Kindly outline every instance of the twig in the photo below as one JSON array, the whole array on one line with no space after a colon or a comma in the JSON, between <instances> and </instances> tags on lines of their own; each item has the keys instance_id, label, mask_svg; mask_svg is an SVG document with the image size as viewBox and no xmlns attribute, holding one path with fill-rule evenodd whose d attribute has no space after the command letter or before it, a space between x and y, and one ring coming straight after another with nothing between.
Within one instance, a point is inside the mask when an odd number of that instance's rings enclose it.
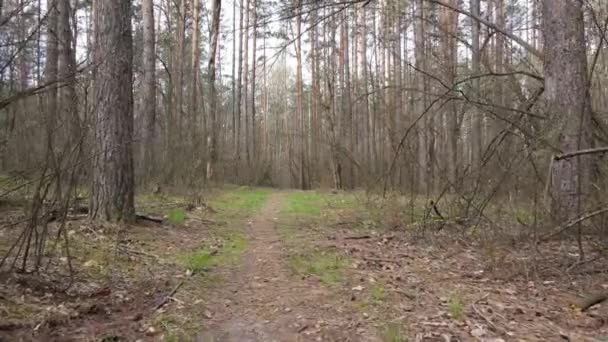
<instances>
[{"instance_id":1,"label":"twig","mask_svg":"<svg viewBox=\"0 0 608 342\"><path fill-rule=\"evenodd\" d=\"M400 264L400 261L398 260L385 258L369 257L365 257L364 255L363 259L369 261L384 262L389 263Z\"/></svg>"},{"instance_id":2,"label":"twig","mask_svg":"<svg viewBox=\"0 0 608 342\"><path fill-rule=\"evenodd\" d=\"M594 148L586 149L557 155L553 158L557 161L561 161L559 160L568 159L577 156L585 155L589 154L604 153L608 152L608 147L600 147L598 148Z\"/></svg>"},{"instance_id":3,"label":"twig","mask_svg":"<svg viewBox=\"0 0 608 342\"><path fill-rule=\"evenodd\" d=\"M588 213L582 216L577 219L572 221L561 228L558 231L548 235L538 241L540 242L544 242L548 240L557 235L558 235L575 226L582 222L594 217L608 212L608 207L601 209Z\"/></svg>"},{"instance_id":4,"label":"twig","mask_svg":"<svg viewBox=\"0 0 608 342\"><path fill-rule=\"evenodd\" d=\"M126 247L122 247L123 252L135 254L145 256L159 260L160 258L159 256L142 251L137 250L128 248Z\"/></svg>"},{"instance_id":5,"label":"twig","mask_svg":"<svg viewBox=\"0 0 608 342\"><path fill-rule=\"evenodd\" d=\"M416 299L416 295L413 294L399 289L391 289L391 291L404 296L411 300L415 300Z\"/></svg>"},{"instance_id":6,"label":"twig","mask_svg":"<svg viewBox=\"0 0 608 342\"><path fill-rule=\"evenodd\" d=\"M172 290L170 293L165 296L161 302L154 307L154 311L156 311L158 310L162 307L171 299L184 283L184 280L181 280Z\"/></svg>"},{"instance_id":7,"label":"twig","mask_svg":"<svg viewBox=\"0 0 608 342\"><path fill-rule=\"evenodd\" d=\"M475 304L472 304L472 307L477 314L479 316L487 322L488 324L492 329L494 331L502 334L501 330L500 330L490 318L485 315L477 308Z\"/></svg>"},{"instance_id":8,"label":"twig","mask_svg":"<svg viewBox=\"0 0 608 342\"><path fill-rule=\"evenodd\" d=\"M354 236L344 237L344 240L356 240L369 239L373 237L370 235L361 235L359 236Z\"/></svg>"}]
</instances>

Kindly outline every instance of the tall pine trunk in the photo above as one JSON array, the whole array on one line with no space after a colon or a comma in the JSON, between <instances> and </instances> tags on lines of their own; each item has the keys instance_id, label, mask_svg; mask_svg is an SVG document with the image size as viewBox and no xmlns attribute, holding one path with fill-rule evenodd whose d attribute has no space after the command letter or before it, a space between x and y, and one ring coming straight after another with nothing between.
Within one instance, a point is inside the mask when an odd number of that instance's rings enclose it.
<instances>
[{"instance_id":1,"label":"tall pine trunk","mask_svg":"<svg viewBox=\"0 0 608 342\"><path fill-rule=\"evenodd\" d=\"M582 4L579 0L543 0L543 21L545 60L545 95L549 105L549 110L553 117L559 131L558 145L560 150L566 153L588 148L592 146L592 136L591 99L589 89L584 19ZM579 156L553 162L552 183L553 196L552 215L560 222L566 222L575 219L580 215L591 190L592 156Z\"/></svg>"},{"instance_id":2,"label":"tall pine trunk","mask_svg":"<svg viewBox=\"0 0 608 342\"><path fill-rule=\"evenodd\" d=\"M209 138L210 157L207 163L206 174L207 180L211 180L214 174L214 169L216 165L218 157L218 139L220 126L218 124L217 101L218 103L215 79L216 81L216 58L218 45L220 25L221 4L221 0L214 0L212 10L212 19L211 28L210 47L208 68L210 87L210 118L211 124Z\"/></svg>"},{"instance_id":3,"label":"tall pine trunk","mask_svg":"<svg viewBox=\"0 0 608 342\"><path fill-rule=\"evenodd\" d=\"M96 21L94 61L96 68L94 78L94 91L96 104L95 117L95 132L93 156L93 178L90 202L90 218L112 221L134 219L134 182L132 144L133 136L133 95L132 90L133 80L132 61L133 55L131 17L131 1L123 0L104 0L95 2Z\"/></svg>"},{"instance_id":4,"label":"tall pine trunk","mask_svg":"<svg viewBox=\"0 0 608 342\"><path fill-rule=\"evenodd\" d=\"M154 148L156 140L156 54L155 31L154 8L153 0L142 0L143 27L143 50L142 54L143 58L142 65L143 73L141 103L141 117L144 121L142 150L143 149L141 166L143 170L144 177L149 178L152 174L155 164L155 153Z\"/></svg>"}]
</instances>

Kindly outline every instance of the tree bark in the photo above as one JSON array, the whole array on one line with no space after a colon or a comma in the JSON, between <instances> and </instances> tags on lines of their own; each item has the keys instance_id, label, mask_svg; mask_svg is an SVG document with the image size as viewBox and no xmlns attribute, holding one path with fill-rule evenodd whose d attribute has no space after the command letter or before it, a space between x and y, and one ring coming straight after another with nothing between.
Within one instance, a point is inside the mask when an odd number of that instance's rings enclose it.
<instances>
[{"instance_id":1,"label":"tree bark","mask_svg":"<svg viewBox=\"0 0 608 342\"><path fill-rule=\"evenodd\" d=\"M251 90L251 118L252 122L251 125L252 129L251 131L252 159L257 161L257 152L256 148L257 144L256 139L256 91L257 49L257 0L252 0L252 57L252 61Z\"/></svg>"},{"instance_id":2,"label":"tree bark","mask_svg":"<svg viewBox=\"0 0 608 342\"><path fill-rule=\"evenodd\" d=\"M243 95L244 100L243 103L243 112L245 128L245 150L247 167L251 167L250 144L249 113L248 114L249 106L248 96L249 80L249 32L250 18L249 14L250 10L250 0L244 0L244 5L245 25L243 29L244 56L243 59L244 63L243 74L243 88L244 86Z\"/></svg>"},{"instance_id":3,"label":"tree bark","mask_svg":"<svg viewBox=\"0 0 608 342\"><path fill-rule=\"evenodd\" d=\"M53 0L49 2L47 18L47 41L46 48L45 81L48 83L55 82L58 77L58 0ZM54 137L57 124L57 100L58 90L56 86L51 86L46 93L46 115L47 135L46 139L47 147L47 152L49 155L54 153Z\"/></svg>"},{"instance_id":4,"label":"tree bark","mask_svg":"<svg viewBox=\"0 0 608 342\"><path fill-rule=\"evenodd\" d=\"M232 132L232 143L234 148L236 149L237 140L236 121L237 104L236 97L236 54L237 56L236 43L237 36L236 32L237 10L236 3L237 5L237 0L233 0L232 33L232 66L231 64L232 72L231 76L232 86L232 126L231 124Z\"/></svg>"},{"instance_id":5,"label":"tree bark","mask_svg":"<svg viewBox=\"0 0 608 342\"><path fill-rule=\"evenodd\" d=\"M151 176L155 165L155 157L154 148L156 140L156 41L154 11L154 7L153 0L142 0L143 27L143 57L142 66L143 72L141 106L141 116L144 120L142 152L143 159L142 163L143 175L147 178Z\"/></svg>"},{"instance_id":6,"label":"tree bark","mask_svg":"<svg viewBox=\"0 0 608 342\"><path fill-rule=\"evenodd\" d=\"M482 127L483 121L483 116L481 112L475 108L473 108L472 113L473 117L472 138L471 144L472 154L472 169L476 172L480 172L483 146L483 131ZM471 72L473 76L479 75L480 71L481 54L480 47L480 23L471 17L472 35L472 57ZM472 97L475 101L479 100L480 94L480 78L474 78L472 86ZM480 13L480 0L470 0L471 12L473 16L479 17Z\"/></svg>"},{"instance_id":7,"label":"tree bark","mask_svg":"<svg viewBox=\"0 0 608 342\"><path fill-rule=\"evenodd\" d=\"M442 51L442 56L444 59L445 67L443 72L445 83L449 86L453 85L456 79L457 51L456 41L458 26L458 13L446 8L440 8L440 18L443 34L441 37ZM445 134L447 147L446 149L447 169L448 179L451 184L450 189L457 192L458 166L458 136L459 132L456 103L452 101L445 106L445 124L446 130ZM453 6L457 6L457 0L449 0L448 3Z\"/></svg>"},{"instance_id":8,"label":"tree bark","mask_svg":"<svg viewBox=\"0 0 608 342\"><path fill-rule=\"evenodd\" d=\"M218 157L218 139L220 126L218 124L217 102L218 102L215 82L216 78L216 59L219 36L221 12L221 0L213 0L212 16L209 59L208 68L210 87L210 115L211 127L209 135L210 135L210 147L210 157L207 163L206 174L207 180L211 180L214 175L214 169L216 165Z\"/></svg>"},{"instance_id":9,"label":"tree bark","mask_svg":"<svg viewBox=\"0 0 608 342\"><path fill-rule=\"evenodd\" d=\"M592 147L591 97L589 89L584 20L582 4L579 0L543 0L543 22L545 58L545 94L549 107L559 130L558 145L561 151L565 153L586 149ZM593 157L589 155L581 155L571 158L553 161L552 178L553 199L552 214L559 222L567 222L579 216L582 212L585 201L589 196L592 174L591 170Z\"/></svg>"},{"instance_id":10,"label":"tree bark","mask_svg":"<svg viewBox=\"0 0 608 342\"><path fill-rule=\"evenodd\" d=\"M93 177L90 202L90 218L111 221L125 220L130 221L135 217L134 204L134 184L132 147L133 131L133 99L132 86L133 82L132 57L131 1L119 0L95 1L96 21L94 61L97 68L94 77L94 94L96 99Z\"/></svg>"},{"instance_id":11,"label":"tree bark","mask_svg":"<svg viewBox=\"0 0 608 342\"><path fill-rule=\"evenodd\" d=\"M203 141L203 151L209 142L206 135L208 128L204 123L202 127L198 125L199 116L202 112L199 108L199 102L198 100L200 95L199 91L200 65L200 48L199 44L200 28L200 0L192 0L192 8L193 6L192 19L191 58L190 102L189 105L190 132L192 145L192 156L193 160L200 161L204 157L204 153L200 152L201 140ZM203 134L201 139L198 133L199 127L202 128ZM200 106L202 109L205 105L201 100ZM205 119L203 115L203 123Z\"/></svg>"},{"instance_id":12,"label":"tree bark","mask_svg":"<svg viewBox=\"0 0 608 342\"><path fill-rule=\"evenodd\" d=\"M426 69L425 54L426 49L425 34L425 9L424 0L416 1L417 11L415 26L415 59L416 69L424 71ZM418 161L419 165L418 172L418 177L419 190L426 190L431 181L428 177L427 169L430 162L428 159L427 148L427 129L424 118L418 128ZM417 91L416 96L417 100L416 111L416 115L420 115L424 111L427 101L427 87L426 76L419 72L416 76Z\"/></svg>"},{"instance_id":13,"label":"tree bark","mask_svg":"<svg viewBox=\"0 0 608 342\"><path fill-rule=\"evenodd\" d=\"M239 27L240 33L239 37L238 62L238 78L236 96L236 130L235 134L236 139L235 162L235 174L238 181L239 175L241 155L241 113L243 78L243 47L245 39L244 16L245 10L244 2L248 0L241 0L239 21L240 21Z\"/></svg>"},{"instance_id":14,"label":"tree bark","mask_svg":"<svg viewBox=\"0 0 608 342\"><path fill-rule=\"evenodd\" d=\"M296 59L297 63L296 68L296 119L299 125L300 144L299 155L299 159L300 163L299 168L299 180L301 189L305 190L308 188L306 176L305 151L305 137L304 126L305 119L304 119L303 96L302 61L301 23L302 19L301 14L301 0L295 0L294 6L296 13L295 45L296 53Z\"/></svg>"}]
</instances>

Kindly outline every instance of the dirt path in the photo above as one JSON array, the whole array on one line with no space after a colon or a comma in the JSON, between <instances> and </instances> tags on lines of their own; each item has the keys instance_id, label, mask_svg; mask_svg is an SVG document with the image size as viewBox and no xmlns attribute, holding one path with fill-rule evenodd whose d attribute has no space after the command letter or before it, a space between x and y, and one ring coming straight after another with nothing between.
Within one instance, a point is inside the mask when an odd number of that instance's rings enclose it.
<instances>
[{"instance_id":1,"label":"dirt path","mask_svg":"<svg viewBox=\"0 0 608 342\"><path fill-rule=\"evenodd\" d=\"M347 298L337 295L336 289L330 289L315 279L298 279L292 275L287 265L285 248L276 230L275 221L285 195L284 193L274 193L261 212L248 223L246 230L249 244L241 266L225 275L222 289L210 296L212 302L208 304L211 321L208 329L199 340L204 341L264 342L279 341L344 341L375 340L362 336L365 332L357 328L360 324L342 309Z\"/></svg>"}]
</instances>

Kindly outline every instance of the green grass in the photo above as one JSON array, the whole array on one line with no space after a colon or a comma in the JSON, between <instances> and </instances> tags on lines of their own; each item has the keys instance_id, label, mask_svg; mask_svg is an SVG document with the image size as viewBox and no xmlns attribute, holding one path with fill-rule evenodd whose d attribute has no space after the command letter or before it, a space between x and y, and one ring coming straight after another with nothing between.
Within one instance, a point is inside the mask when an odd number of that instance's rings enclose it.
<instances>
[{"instance_id":1,"label":"green grass","mask_svg":"<svg viewBox=\"0 0 608 342\"><path fill-rule=\"evenodd\" d=\"M195 272L199 272L199 271L207 269L212 264L213 254L210 250L206 249L200 249L192 252L186 255L184 259L184 263L186 268Z\"/></svg>"},{"instance_id":2,"label":"green grass","mask_svg":"<svg viewBox=\"0 0 608 342\"><path fill-rule=\"evenodd\" d=\"M370 297L373 302L373 303L378 304L383 302L386 300L387 296L386 290L384 284L380 282L376 282L372 287L370 291Z\"/></svg>"},{"instance_id":3,"label":"green grass","mask_svg":"<svg viewBox=\"0 0 608 342\"><path fill-rule=\"evenodd\" d=\"M329 285L338 283L342 279L345 269L348 264L348 259L345 257L335 252L329 251L322 251L316 250L311 252L291 256L289 260L289 265L294 272L295 273L301 275L316 275L324 283Z\"/></svg>"},{"instance_id":4,"label":"green grass","mask_svg":"<svg viewBox=\"0 0 608 342\"><path fill-rule=\"evenodd\" d=\"M317 192L293 192L288 195L284 206L281 212L285 214L291 214L301 216L318 216L321 212L321 208L324 204L325 197Z\"/></svg>"},{"instance_id":5,"label":"green grass","mask_svg":"<svg viewBox=\"0 0 608 342\"><path fill-rule=\"evenodd\" d=\"M336 210L354 208L358 205L357 200L353 194L333 194L325 192L309 191L291 192L286 198L285 204L281 210L281 214L309 217L319 216L331 209Z\"/></svg>"},{"instance_id":6,"label":"green grass","mask_svg":"<svg viewBox=\"0 0 608 342\"><path fill-rule=\"evenodd\" d=\"M220 265L233 264L237 262L247 246L247 241L245 235L239 232L224 233L226 234L221 238L225 241L219 250L212 250L208 248L202 248L194 250L185 254L180 257L182 264L188 269L196 273L206 270L211 267Z\"/></svg>"},{"instance_id":7,"label":"green grass","mask_svg":"<svg viewBox=\"0 0 608 342\"><path fill-rule=\"evenodd\" d=\"M234 217L246 217L254 213L262 207L271 193L271 189L246 187L240 187L222 194L211 202L211 207L220 211L222 216L233 218Z\"/></svg>"},{"instance_id":8,"label":"green grass","mask_svg":"<svg viewBox=\"0 0 608 342\"><path fill-rule=\"evenodd\" d=\"M167 215L167 220L172 223L176 225L181 225L185 222L187 217L186 213L183 209L179 208L175 208L170 211Z\"/></svg>"},{"instance_id":9,"label":"green grass","mask_svg":"<svg viewBox=\"0 0 608 342\"><path fill-rule=\"evenodd\" d=\"M409 339L405 336L403 330L401 326L395 323L389 323L385 328L383 334L383 341L388 342L405 342Z\"/></svg>"},{"instance_id":10,"label":"green grass","mask_svg":"<svg viewBox=\"0 0 608 342\"><path fill-rule=\"evenodd\" d=\"M452 293L448 299L448 311L452 319L459 320L463 319L464 307L464 303L460 295L456 293Z\"/></svg>"},{"instance_id":11,"label":"green grass","mask_svg":"<svg viewBox=\"0 0 608 342\"><path fill-rule=\"evenodd\" d=\"M187 316L179 315L172 313L163 312L154 318L151 325L163 333L160 337L160 341L165 342L189 341L193 340L193 334L196 330L196 326L191 317Z\"/></svg>"}]
</instances>

